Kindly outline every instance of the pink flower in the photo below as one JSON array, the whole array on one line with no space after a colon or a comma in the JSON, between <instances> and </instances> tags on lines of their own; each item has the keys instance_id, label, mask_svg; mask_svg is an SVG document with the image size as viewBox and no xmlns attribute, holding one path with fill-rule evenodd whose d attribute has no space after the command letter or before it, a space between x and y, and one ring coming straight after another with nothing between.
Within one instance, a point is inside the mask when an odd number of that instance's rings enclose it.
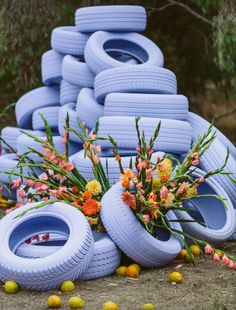
<instances>
[{"instance_id":1,"label":"pink flower","mask_svg":"<svg viewBox=\"0 0 236 310\"><path fill-rule=\"evenodd\" d=\"M137 165L138 170L140 171L145 168L147 167L147 162L145 160L141 160L143 161L140 161Z\"/></svg>"},{"instance_id":2,"label":"pink flower","mask_svg":"<svg viewBox=\"0 0 236 310\"><path fill-rule=\"evenodd\" d=\"M209 245L207 244L204 249L205 250L205 254L212 254L213 252L213 248Z\"/></svg>"},{"instance_id":3,"label":"pink flower","mask_svg":"<svg viewBox=\"0 0 236 310\"><path fill-rule=\"evenodd\" d=\"M136 150L138 152L142 151L141 150L140 147L137 147Z\"/></svg>"},{"instance_id":4,"label":"pink flower","mask_svg":"<svg viewBox=\"0 0 236 310\"><path fill-rule=\"evenodd\" d=\"M205 180L205 178L204 177L200 177L198 181L199 183L203 183Z\"/></svg>"},{"instance_id":5,"label":"pink flower","mask_svg":"<svg viewBox=\"0 0 236 310\"><path fill-rule=\"evenodd\" d=\"M142 216L144 221L148 224L150 221L150 216L147 214L145 214Z\"/></svg>"},{"instance_id":6,"label":"pink flower","mask_svg":"<svg viewBox=\"0 0 236 310\"><path fill-rule=\"evenodd\" d=\"M89 157L91 157L91 151L89 150L86 151L86 156Z\"/></svg>"},{"instance_id":7,"label":"pink flower","mask_svg":"<svg viewBox=\"0 0 236 310\"><path fill-rule=\"evenodd\" d=\"M26 185L29 187L33 187L35 184L35 182L30 179L29 178L26 182Z\"/></svg>"},{"instance_id":8,"label":"pink flower","mask_svg":"<svg viewBox=\"0 0 236 310\"><path fill-rule=\"evenodd\" d=\"M167 199L169 192L169 191L166 186L163 186L160 191L160 198L163 199Z\"/></svg>"},{"instance_id":9,"label":"pink flower","mask_svg":"<svg viewBox=\"0 0 236 310\"><path fill-rule=\"evenodd\" d=\"M66 177L58 173L59 174L55 174L53 177L61 183L63 183L66 179Z\"/></svg>"},{"instance_id":10,"label":"pink flower","mask_svg":"<svg viewBox=\"0 0 236 310\"><path fill-rule=\"evenodd\" d=\"M65 146L66 146L68 142L68 139L69 135L67 130L66 129L63 135L62 142Z\"/></svg>"},{"instance_id":11,"label":"pink flower","mask_svg":"<svg viewBox=\"0 0 236 310\"><path fill-rule=\"evenodd\" d=\"M96 149L97 153L101 153L102 150L100 145L99 145L95 147L97 148Z\"/></svg>"},{"instance_id":12,"label":"pink flower","mask_svg":"<svg viewBox=\"0 0 236 310\"><path fill-rule=\"evenodd\" d=\"M58 192L56 189L54 190L49 189L49 192L52 197L56 197L57 196L57 192Z\"/></svg>"},{"instance_id":13,"label":"pink flower","mask_svg":"<svg viewBox=\"0 0 236 310\"><path fill-rule=\"evenodd\" d=\"M93 159L94 163L97 164L98 164L100 160L99 156L95 155L94 154Z\"/></svg>"},{"instance_id":14,"label":"pink flower","mask_svg":"<svg viewBox=\"0 0 236 310\"><path fill-rule=\"evenodd\" d=\"M47 191L49 187L45 184L38 182L36 182L35 185L35 191L38 192L43 191L41 192Z\"/></svg>"},{"instance_id":15,"label":"pink flower","mask_svg":"<svg viewBox=\"0 0 236 310\"><path fill-rule=\"evenodd\" d=\"M19 179L13 181L12 183L12 187L10 188L14 189L18 189L20 186L22 182L22 181L19 177Z\"/></svg>"},{"instance_id":16,"label":"pink flower","mask_svg":"<svg viewBox=\"0 0 236 310\"><path fill-rule=\"evenodd\" d=\"M26 196L26 194L24 190L20 188L18 191L18 194L21 199L24 199Z\"/></svg>"},{"instance_id":17,"label":"pink flower","mask_svg":"<svg viewBox=\"0 0 236 310\"><path fill-rule=\"evenodd\" d=\"M199 159L200 155L198 152L196 152L192 154L191 157L193 159Z\"/></svg>"},{"instance_id":18,"label":"pink flower","mask_svg":"<svg viewBox=\"0 0 236 310\"><path fill-rule=\"evenodd\" d=\"M48 179L48 175L47 174L43 174L41 177L41 178L43 181L47 181Z\"/></svg>"},{"instance_id":19,"label":"pink flower","mask_svg":"<svg viewBox=\"0 0 236 310\"><path fill-rule=\"evenodd\" d=\"M194 166L198 166L200 162L198 159L196 159L192 161L192 165Z\"/></svg>"},{"instance_id":20,"label":"pink flower","mask_svg":"<svg viewBox=\"0 0 236 310\"><path fill-rule=\"evenodd\" d=\"M150 183L152 180L152 176L153 172L152 169L147 169L146 172L146 182Z\"/></svg>"},{"instance_id":21,"label":"pink flower","mask_svg":"<svg viewBox=\"0 0 236 310\"><path fill-rule=\"evenodd\" d=\"M92 133L89 135L89 138L94 140L95 138L96 140L96 135Z\"/></svg>"},{"instance_id":22,"label":"pink flower","mask_svg":"<svg viewBox=\"0 0 236 310\"><path fill-rule=\"evenodd\" d=\"M227 266L228 268L233 269L234 269L234 262L231 260L229 260L229 262Z\"/></svg>"},{"instance_id":23,"label":"pink flower","mask_svg":"<svg viewBox=\"0 0 236 310\"><path fill-rule=\"evenodd\" d=\"M50 199L48 197L44 197L40 200L44 201L48 201Z\"/></svg>"},{"instance_id":24,"label":"pink flower","mask_svg":"<svg viewBox=\"0 0 236 310\"><path fill-rule=\"evenodd\" d=\"M220 258L218 254L216 252L213 256L213 260L216 262L219 262L220 260Z\"/></svg>"},{"instance_id":25,"label":"pink flower","mask_svg":"<svg viewBox=\"0 0 236 310\"><path fill-rule=\"evenodd\" d=\"M15 204L15 208L19 208L23 205L22 204L18 202L18 203Z\"/></svg>"},{"instance_id":26,"label":"pink flower","mask_svg":"<svg viewBox=\"0 0 236 310\"><path fill-rule=\"evenodd\" d=\"M63 160L59 163L59 167L64 170L68 172L71 172L74 168L74 166L69 162L67 162Z\"/></svg>"},{"instance_id":27,"label":"pink flower","mask_svg":"<svg viewBox=\"0 0 236 310\"><path fill-rule=\"evenodd\" d=\"M228 264L230 260L229 259L226 255L223 255L222 260L222 261L224 264Z\"/></svg>"},{"instance_id":28,"label":"pink flower","mask_svg":"<svg viewBox=\"0 0 236 310\"><path fill-rule=\"evenodd\" d=\"M137 185L137 188L140 189L143 187L142 181L141 183L140 181Z\"/></svg>"}]
</instances>

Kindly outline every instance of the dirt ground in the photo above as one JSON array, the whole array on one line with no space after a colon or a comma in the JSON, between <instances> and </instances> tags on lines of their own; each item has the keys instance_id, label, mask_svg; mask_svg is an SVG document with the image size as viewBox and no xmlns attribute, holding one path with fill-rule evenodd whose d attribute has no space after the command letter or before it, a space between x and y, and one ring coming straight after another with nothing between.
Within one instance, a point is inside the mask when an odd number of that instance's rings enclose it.
<instances>
[{"instance_id":1,"label":"dirt ground","mask_svg":"<svg viewBox=\"0 0 236 310\"><path fill-rule=\"evenodd\" d=\"M81 282L77 284L76 293L61 294L57 291L42 293L22 291L14 295L7 295L0 289L0 310L43 310L47 309L47 299L50 294L60 294L63 301L63 305L60 309L70 309L67 305L67 300L72 296L78 294L86 300L86 310L100 310L104 302L108 300L114 300L119 306L119 310L140 310L143 303L154 303L158 310L227 310L236 310L236 272L215 264L209 257L206 262L203 258L199 258L196 268L192 264L184 263L180 270L184 276L183 283L174 285L167 282L168 274L173 271L177 265L183 262L175 260L171 265L159 269L143 270L139 279L135 280L113 276L97 280ZM228 253L236 255L236 242L227 242L225 249Z\"/></svg>"}]
</instances>

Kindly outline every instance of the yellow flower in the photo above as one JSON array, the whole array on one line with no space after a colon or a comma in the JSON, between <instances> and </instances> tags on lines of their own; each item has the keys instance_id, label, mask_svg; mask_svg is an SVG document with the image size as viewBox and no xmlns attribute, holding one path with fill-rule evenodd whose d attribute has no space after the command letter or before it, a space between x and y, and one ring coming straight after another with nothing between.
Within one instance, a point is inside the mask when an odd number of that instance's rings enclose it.
<instances>
[{"instance_id":1,"label":"yellow flower","mask_svg":"<svg viewBox=\"0 0 236 310\"><path fill-rule=\"evenodd\" d=\"M159 188L161 184L161 179L160 178L155 176L154 178L153 176L153 180L152 187L154 191L159 189Z\"/></svg>"},{"instance_id":2,"label":"yellow flower","mask_svg":"<svg viewBox=\"0 0 236 310\"><path fill-rule=\"evenodd\" d=\"M96 218L98 217L94 218L87 216L87 219L90 225L97 225L98 223L98 218Z\"/></svg>"},{"instance_id":3,"label":"yellow flower","mask_svg":"<svg viewBox=\"0 0 236 310\"><path fill-rule=\"evenodd\" d=\"M159 177L165 176L170 177L172 173L173 167L172 161L168 158L165 158L165 159L161 161L161 162L157 164L157 168L156 171Z\"/></svg>"},{"instance_id":4,"label":"yellow flower","mask_svg":"<svg viewBox=\"0 0 236 310\"><path fill-rule=\"evenodd\" d=\"M172 193L168 193L168 195L165 203L168 205L172 204L174 202L175 198L175 197Z\"/></svg>"},{"instance_id":5,"label":"yellow flower","mask_svg":"<svg viewBox=\"0 0 236 310\"><path fill-rule=\"evenodd\" d=\"M88 182L85 188L86 188L87 191L94 196L96 196L102 193L102 187L100 183L96 180L92 180Z\"/></svg>"},{"instance_id":6,"label":"yellow flower","mask_svg":"<svg viewBox=\"0 0 236 310\"><path fill-rule=\"evenodd\" d=\"M197 196L198 193L196 188L194 187L189 187L187 190L186 194L187 198L189 198Z\"/></svg>"}]
</instances>

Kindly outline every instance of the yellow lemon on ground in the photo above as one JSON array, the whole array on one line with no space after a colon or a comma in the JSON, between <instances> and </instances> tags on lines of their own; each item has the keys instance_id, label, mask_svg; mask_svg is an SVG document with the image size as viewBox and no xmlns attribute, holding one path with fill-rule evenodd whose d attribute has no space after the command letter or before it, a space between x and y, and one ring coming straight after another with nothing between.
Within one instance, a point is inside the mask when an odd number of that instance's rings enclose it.
<instances>
[{"instance_id":1,"label":"yellow lemon on ground","mask_svg":"<svg viewBox=\"0 0 236 310\"><path fill-rule=\"evenodd\" d=\"M102 309L103 310L118 310L118 306L115 302L111 301L108 301L104 303Z\"/></svg>"},{"instance_id":2,"label":"yellow lemon on ground","mask_svg":"<svg viewBox=\"0 0 236 310\"><path fill-rule=\"evenodd\" d=\"M139 273L141 272L141 266L135 263L130 265L129 266L129 267L132 266L138 269Z\"/></svg>"},{"instance_id":3,"label":"yellow lemon on ground","mask_svg":"<svg viewBox=\"0 0 236 310\"><path fill-rule=\"evenodd\" d=\"M71 292L75 290L75 285L72 281L68 280L64 281L63 281L60 288L61 290L61 292Z\"/></svg>"},{"instance_id":4,"label":"yellow lemon on ground","mask_svg":"<svg viewBox=\"0 0 236 310\"><path fill-rule=\"evenodd\" d=\"M56 309L60 308L60 307L62 304L61 298L59 296L55 295L51 295L50 297L49 295L48 302L48 307L51 309Z\"/></svg>"},{"instance_id":5,"label":"yellow lemon on ground","mask_svg":"<svg viewBox=\"0 0 236 310\"><path fill-rule=\"evenodd\" d=\"M11 294L12 294L16 293L19 289L19 288L18 284L14 281L7 281L3 286L4 289L6 293Z\"/></svg>"},{"instance_id":6,"label":"yellow lemon on ground","mask_svg":"<svg viewBox=\"0 0 236 310\"><path fill-rule=\"evenodd\" d=\"M170 272L169 278L169 282L173 283L173 282L177 283L181 283L183 279L182 274L179 272L172 272L171 274Z\"/></svg>"},{"instance_id":7,"label":"yellow lemon on ground","mask_svg":"<svg viewBox=\"0 0 236 310\"><path fill-rule=\"evenodd\" d=\"M121 266L117 268L116 271L116 275L119 276L125 277L126 276L126 272L127 268L126 266Z\"/></svg>"},{"instance_id":8,"label":"yellow lemon on ground","mask_svg":"<svg viewBox=\"0 0 236 310\"><path fill-rule=\"evenodd\" d=\"M136 278L138 277L140 273L137 267L132 265L128 266L128 267L126 271L126 276L132 278Z\"/></svg>"},{"instance_id":9,"label":"yellow lemon on ground","mask_svg":"<svg viewBox=\"0 0 236 310\"><path fill-rule=\"evenodd\" d=\"M85 304L84 300L81 297L77 296L73 296L75 297L71 297L68 301L68 304L71 309L77 309L84 308Z\"/></svg>"},{"instance_id":10,"label":"yellow lemon on ground","mask_svg":"<svg viewBox=\"0 0 236 310\"><path fill-rule=\"evenodd\" d=\"M190 248L190 252L196 257L200 255L201 253L200 247L196 245L191 245Z\"/></svg>"},{"instance_id":11,"label":"yellow lemon on ground","mask_svg":"<svg viewBox=\"0 0 236 310\"><path fill-rule=\"evenodd\" d=\"M182 249L177 258L182 259L184 259L187 253L187 250L186 249Z\"/></svg>"},{"instance_id":12,"label":"yellow lemon on ground","mask_svg":"<svg viewBox=\"0 0 236 310\"><path fill-rule=\"evenodd\" d=\"M154 305L150 303L146 304L143 305L141 310L155 310L156 309Z\"/></svg>"}]
</instances>

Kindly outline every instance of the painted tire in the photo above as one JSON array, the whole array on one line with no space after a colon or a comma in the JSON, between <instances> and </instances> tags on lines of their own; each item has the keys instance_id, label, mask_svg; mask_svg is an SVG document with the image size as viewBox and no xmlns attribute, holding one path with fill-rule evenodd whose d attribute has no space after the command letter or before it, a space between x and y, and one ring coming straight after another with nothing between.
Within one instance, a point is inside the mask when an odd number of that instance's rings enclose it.
<instances>
[{"instance_id":1,"label":"painted tire","mask_svg":"<svg viewBox=\"0 0 236 310\"><path fill-rule=\"evenodd\" d=\"M83 133L78 123L78 118L75 110L76 106L76 104L74 103L70 103L68 104L67 104L62 107L61 108L59 112L59 118L58 127L60 135L63 136L65 130L64 128L66 125L66 120L67 114L69 117L69 126L78 132L80 132L82 135ZM74 142L81 143L82 143L81 139L75 133L71 132L69 132L69 140ZM82 148L81 146L80 150Z\"/></svg>"},{"instance_id":2,"label":"painted tire","mask_svg":"<svg viewBox=\"0 0 236 310\"><path fill-rule=\"evenodd\" d=\"M115 272L116 268L119 266L121 254L119 250L114 243L107 234L103 233L99 233L93 230L94 244L94 255L88 267L84 273L79 276L79 280L89 280L107 276ZM50 241L48 242L48 246L44 246L43 242L31 244L23 244L18 247L16 254L21 257L34 258L34 259L39 258L45 257L54 253L60 249L63 243L65 243L67 239L64 239L62 235L60 239L59 237L50 236ZM51 241L52 245L49 246Z\"/></svg>"},{"instance_id":3,"label":"painted tire","mask_svg":"<svg viewBox=\"0 0 236 310\"><path fill-rule=\"evenodd\" d=\"M67 54L77 56L82 56L84 53L84 49L87 41L89 37L90 36L82 33L79 33L74 26L61 26L63 27L58 27L54 29L53 29L51 37L51 47L56 51L63 54Z\"/></svg>"},{"instance_id":4,"label":"painted tire","mask_svg":"<svg viewBox=\"0 0 236 310\"><path fill-rule=\"evenodd\" d=\"M94 128L95 125L98 118L100 118L104 113L104 107L96 102L95 98L94 97L94 92L92 89L88 88L83 88L79 94L77 101L76 109L77 117L83 122L90 128Z\"/></svg>"},{"instance_id":5,"label":"painted tire","mask_svg":"<svg viewBox=\"0 0 236 310\"><path fill-rule=\"evenodd\" d=\"M101 215L103 223L109 235L116 244L125 254L136 262L146 267L154 267L166 265L176 257L180 252L182 248L182 241L171 235L167 242L160 233L160 239L152 237L139 222L129 207L122 202L121 197L124 190L121 185L118 183L107 192L105 194L102 199L102 204ZM170 222L171 227L175 229L181 230L181 225L177 222ZM173 212L169 211L166 216L168 220L174 220L176 218Z\"/></svg>"},{"instance_id":6,"label":"painted tire","mask_svg":"<svg viewBox=\"0 0 236 310\"><path fill-rule=\"evenodd\" d=\"M93 173L93 167L90 159L87 157L84 158L84 150L82 150L82 151L75 154L70 157L70 162L74 164L74 165L86 180L92 179L96 179ZM104 170L106 174L106 165L108 165L107 177L108 177L110 185L112 185L120 180L120 170L118 162L116 161L114 157L100 157L100 161L104 169ZM135 158L135 156L123 156L121 157L122 161L122 165L124 169L129 168L130 162L130 161L134 162ZM157 157L161 157L160 158L164 156L164 152L157 152L153 154L152 159L153 160L157 159Z\"/></svg>"},{"instance_id":7,"label":"painted tire","mask_svg":"<svg viewBox=\"0 0 236 310\"><path fill-rule=\"evenodd\" d=\"M143 93L166 94L171 94L175 95L177 91L177 85L176 78L174 73L167 69L155 67L141 67L134 65L128 65L107 70L97 75L95 79L94 90L95 88L95 98L99 103L103 103L106 96L110 93Z\"/></svg>"},{"instance_id":8,"label":"painted tire","mask_svg":"<svg viewBox=\"0 0 236 310\"><path fill-rule=\"evenodd\" d=\"M130 55L131 56L138 61L137 67L151 67L155 66L159 67L163 67L164 59L163 55L161 51L157 45L150 40L144 36L136 33L115 33L100 31L92 34L87 43L85 49L85 58L86 62L92 71L96 74L108 69L123 66L127 66L127 63L124 62L112 57L108 52L118 52Z\"/></svg>"},{"instance_id":9,"label":"painted tire","mask_svg":"<svg viewBox=\"0 0 236 310\"><path fill-rule=\"evenodd\" d=\"M81 8L76 11L75 16L75 22L77 30L83 32L87 33L95 32L99 30L118 31L131 31L140 32L146 29L146 13L145 8L140 6L116 5L110 6L96 6Z\"/></svg>"},{"instance_id":10,"label":"painted tire","mask_svg":"<svg viewBox=\"0 0 236 310\"><path fill-rule=\"evenodd\" d=\"M207 227L199 223L187 222L180 222L183 230L197 238L216 245L229 239L233 232L235 228L236 222L235 212L232 204L228 198L227 194L221 185L217 181L212 178L209 178L199 185L198 190L198 194L216 194L222 197L227 199L227 210L224 206L220 201L212 197L208 197L196 198L188 200L184 203L184 207L191 209L194 212L190 213L177 210L176 209L175 213L178 219L185 220L200 219ZM192 176L198 178L203 176L205 172L197 168L192 174Z\"/></svg>"},{"instance_id":11,"label":"painted tire","mask_svg":"<svg viewBox=\"0 0 236 310\"><path fill-rule=\"evenodd\" d=\"M57 107L48 107L42 108L37 110L33 113L32 124L34 130L44 130L45 132L46 128L43 119L42 119L40 114L42 114L45 118L48 123L49 126L53 131L57 131L58 129L58 121L60 106L55 106Z\"/></svg>"},{"instance_id":12,"label":"painted tire","mask_svg":"<svg viewBox=\"0 0 236 310\"><path fill-rule=\"evenodd\" d=\"M94 75L89 68L87 64L87 63L81 61L73 56L69 55L67 55L66 57L65 55L62 65L62 73L63 79L67 81L67 82L80 87L93 87L94 83L94 79L95 77Z\"/></svg>"},{"instance_id":13,"label":"painted tire","mask_svg":"<svg viewBox=\"0 0 236 310\"><path fill-rule=\"evenodd\" d=\"M0 258L0 276L2 281L13 280L17 282L21 288L39 291L45 291L58 288L63 280L75 280L86 270L93 256L94 249L92 232L86 219L80 211L69 205L62 203L54 203L53 205L49 205L30 212L22 217L14 218L23 211L28 209L32 204L24 206L10 213L1 220L0 233L2 242L1 247L3 251ZM47 257L38 259L27 259L15 255L18 246L25 240L35 235L50 232L60 234L68 234L69 238L65 245L55 253Z\"/></svg>"},{"instance_id":14,"label":"painted tire","mask_svg":"<svg viewBox=\"0 0 236 310\"><path fill-rule=\"evenodd\" d=\"M174 153L179 154L188 152L190 148L191 144L191 127L188 122L177 120L172 120L153 118L141 118L139 122L140 132L145 131L146 141L149 141L153 134L156 128L161 120L161 126L158 138L154 144L154 151L161 151L169 153ZM112 136L117 143L118 147L121 148L135 150L138 144L137 137L135 122L135 117L127 117L109 116L104 116L99 119L99 129L97 135L101 137L107 137L108 135ZM111 148L111 143L105 139L104 141L99 141L100 145L105 148Z\"/></svg>"},{"instance_id":15,"label":"painted tire","mask_svg":"<svg viewBox=\"0 0 236 310\"><path fill-rule=\"evenodd\" d=\"M76 102L77 100L78 95L82 88L83 87L81 87L71 84L64 80L62 80L60 87L60 104L63 105L67 104L68 103Z\"/></svg>"},{"instance_id":16,"label":"painted tire","mask_svg":"<svg viewBox=\"0 0 236 310\"><path fill-rule=\"evenodd\" d=\"M43 87L37 88L29 92L24 95L17 101L15 110L16 114L17 123L19 127L23 128L32 129L32 118L33 112L37 109L50 106L58 106L59 104L59 88L54 86L55 87L48 87L47 86Z\"/></svg>"},{"instance_id":17,"label":"painted tire","mask_svg":"<svg viewBox=\"0 0 236 310\"><path fill-rule=\"evenodd\" d=\"M133 116L161 118L181 120L186 120L188 117L188 100L185 96L181 95L175 95L141 94L117 93L111 93L106 96L105 103L104 112L104 116Z\"/></svg>"},{"instance_id":18,"label":"painted tire","mask_svg":"<svg viewBox=\"0 0 236 310\"><path fill-rule=\"evenodd\" d=\"M62 79L62 72L61 74L62 68L62 63L64 56L64 55L57 52L53 50L49 50L42 55L41 64L41 70L42 80L44 84L44 85L49 86L57 84L61 84L60 83Z\"/></svg>"},{"instance_id":19,"label":"painted tire","mask_svg":"<svg viewBox=\"0 0 236 310\"><path fill-rule=\"evenodd\" d=\"M22 135L22 132L20 132L21 128L13 127L4 127L1 132L1 138L9 145L15 150L16 150L17 144L17 138ZM38 136L42 136L46 134L45 133L41 131L37 131L21 129L31 134L34 134ZM6 146L2 140L1 142L1 147L5 148L4 149L8 150L7 144Z\"/></svg>"},{"instance_id":20,"label":"painted tire","mask_svg":"<svg viewBox=\"0 0 236 310\"><path fill-rule=\"evenodd\" d=\"M236 225L235 228L234 232L230 238L230 240L236 240ZM235 211L235 218L236 216L236 209L234 209Z\"/></svg>"}]
</instances>

